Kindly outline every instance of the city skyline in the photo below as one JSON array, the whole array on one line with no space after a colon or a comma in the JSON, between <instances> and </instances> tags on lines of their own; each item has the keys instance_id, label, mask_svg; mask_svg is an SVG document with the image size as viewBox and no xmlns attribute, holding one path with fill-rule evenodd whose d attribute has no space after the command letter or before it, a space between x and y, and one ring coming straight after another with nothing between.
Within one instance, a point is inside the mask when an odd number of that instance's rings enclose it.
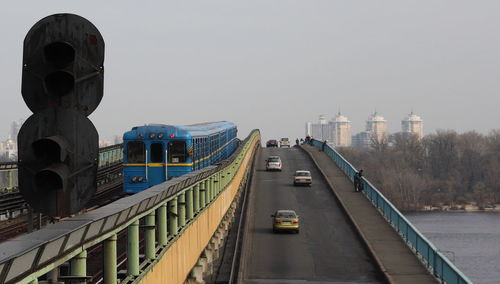
<instances>
[{"instance_id":1,"label":"city skyline","mask_svg":"<svg viewBox=\"0 0 500 284\"><path fill-rule=\"evenodd\" d=\"M365 147L372 143L373 140L380 141L386 141L390 138L391 134L400 133L411 133L421 140L424 136L424 129L423 119L412 111L405 116L400 121L401 130L393 132L388 131L388 122L381 114L376 111L369 115L365 122L365 128L358 132L353 132L351 126L351 120L339 110L336 116L327 120L327 115L323 114L320 115L317 123L309 121L305 123L305 135L321 140L327 140L337 146L344 146Z\"/></svg>"}]
</instances>

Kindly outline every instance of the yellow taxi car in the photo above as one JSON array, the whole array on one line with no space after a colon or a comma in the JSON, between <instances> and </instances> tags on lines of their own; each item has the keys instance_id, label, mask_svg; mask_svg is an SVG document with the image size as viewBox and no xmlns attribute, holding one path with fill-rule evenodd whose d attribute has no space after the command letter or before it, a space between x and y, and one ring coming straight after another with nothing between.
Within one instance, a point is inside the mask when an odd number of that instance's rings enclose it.
<instances>
[{"instance_id":1,"label":"yellow taxi car","mask_svg":"<svg viewBox=\"0 0 500 284\"><path fill-rule=\"evenodd\" d=\"M299 233L300 226L299 217L294 210L278 210L271 216L273 219L273 232L275 233L279 231L292 231L296 233Z\"/></svg>"}]
</instances>

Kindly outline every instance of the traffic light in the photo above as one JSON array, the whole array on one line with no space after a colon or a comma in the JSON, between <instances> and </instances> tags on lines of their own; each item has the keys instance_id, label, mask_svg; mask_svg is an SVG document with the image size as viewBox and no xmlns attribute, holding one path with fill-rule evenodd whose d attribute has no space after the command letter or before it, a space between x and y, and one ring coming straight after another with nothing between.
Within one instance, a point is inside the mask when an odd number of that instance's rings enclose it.
<instances>
[{"instance_id":1,"label":"traffic light","mask_svg":"<svg viewBox=\"0 0 500 284\"><path fill-rule=\"evenodd\" d=\"M98 134L94 126L87 116L95 110L103 97L104 55L104 42L100 33L92 23L78 15L68 14L55 14L42 19L33 26L25 37L23 53L22 98L33 113L22 126L18 135L19 175L19 188L26 201L37 211L47 215L61 217L76 213L84 208L95 192L98 160Z\"/></svg>"}]
</instances>

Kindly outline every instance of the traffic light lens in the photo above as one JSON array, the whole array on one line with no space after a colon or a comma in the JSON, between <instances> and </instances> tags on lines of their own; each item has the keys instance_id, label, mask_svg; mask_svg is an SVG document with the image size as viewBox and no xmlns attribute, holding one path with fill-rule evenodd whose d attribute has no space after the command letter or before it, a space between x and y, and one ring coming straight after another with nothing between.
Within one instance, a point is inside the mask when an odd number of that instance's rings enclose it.
<instances>
[{"instance_id":1,"label":"traffic light lens","mask_svg":"<svg viewBox=\"0 0 500 284\"><path fill-rule=\"evenodd\" d=\"M55 42L49 44L45 46L44 50L45 58L49 63L54 65L55 68L63 68L74 62L75 56L75 51L73 47L69 44L64 42Z\"/></svg>"},{"instance_id":2,"label":"traffic light lens","mask_svg":"<svg viewBox=\"0 0 500 284\"><path fill-rule=\"evenodd\" d=\"M61 148L59 144L55 141L51 139L41 139L33 142L33 151L35 155L36 159L40 160L47 164L58 162L64 162L61 159Z\"/></svg>"},{"instance_id":3,"label":"traffic light lens","mask_svg":"<svg viewBox=\"0 0 500 284\"><path fill-rule=\"evenodd\" d=\"M62 189L63 185L63 181L61 177L55 172L51 170L42 170L35 175L35 184L37 189L41 191L46 191Z\"/></svg>"},{"instance_id":4,"label":"traffic light lens","mask_svg":"<svg viewBox=\"0 0 500 284\"><path fill-rule=\"evenodd\" d=\"M74 86L74 77L67 72L63 71L57 71L48 75L45 79L45 84L48 92L54 95L58 96L62 96L66 95L73 90Z\"/></svg>"}]
</instances>

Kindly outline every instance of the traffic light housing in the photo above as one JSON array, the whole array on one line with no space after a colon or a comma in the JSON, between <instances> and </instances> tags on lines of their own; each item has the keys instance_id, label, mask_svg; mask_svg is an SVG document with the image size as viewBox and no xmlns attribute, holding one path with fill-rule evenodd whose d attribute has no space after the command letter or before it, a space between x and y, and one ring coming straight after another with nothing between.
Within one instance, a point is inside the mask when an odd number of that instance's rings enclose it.
<instances>
[{"instance_id":1,"label":"traffic light housing","mask_svg":"<svg viewBox=\"0 0 500 284\"><path fill-rule=\"evenodd\" d=\"M37 211L47 215L61 217L71 215L83 209L95 192L98 160L98 134L94 126L87 116L95 110L103 97L104 53L104 41L96 27L89 21L79 16L71 14L55 14L42 19L31 28L24 40L22 84L22 95L27 105L33 113L23 125L18 135L19 169L19 184L20 190L26 201Z\"/></svg>"}]
</instances>

